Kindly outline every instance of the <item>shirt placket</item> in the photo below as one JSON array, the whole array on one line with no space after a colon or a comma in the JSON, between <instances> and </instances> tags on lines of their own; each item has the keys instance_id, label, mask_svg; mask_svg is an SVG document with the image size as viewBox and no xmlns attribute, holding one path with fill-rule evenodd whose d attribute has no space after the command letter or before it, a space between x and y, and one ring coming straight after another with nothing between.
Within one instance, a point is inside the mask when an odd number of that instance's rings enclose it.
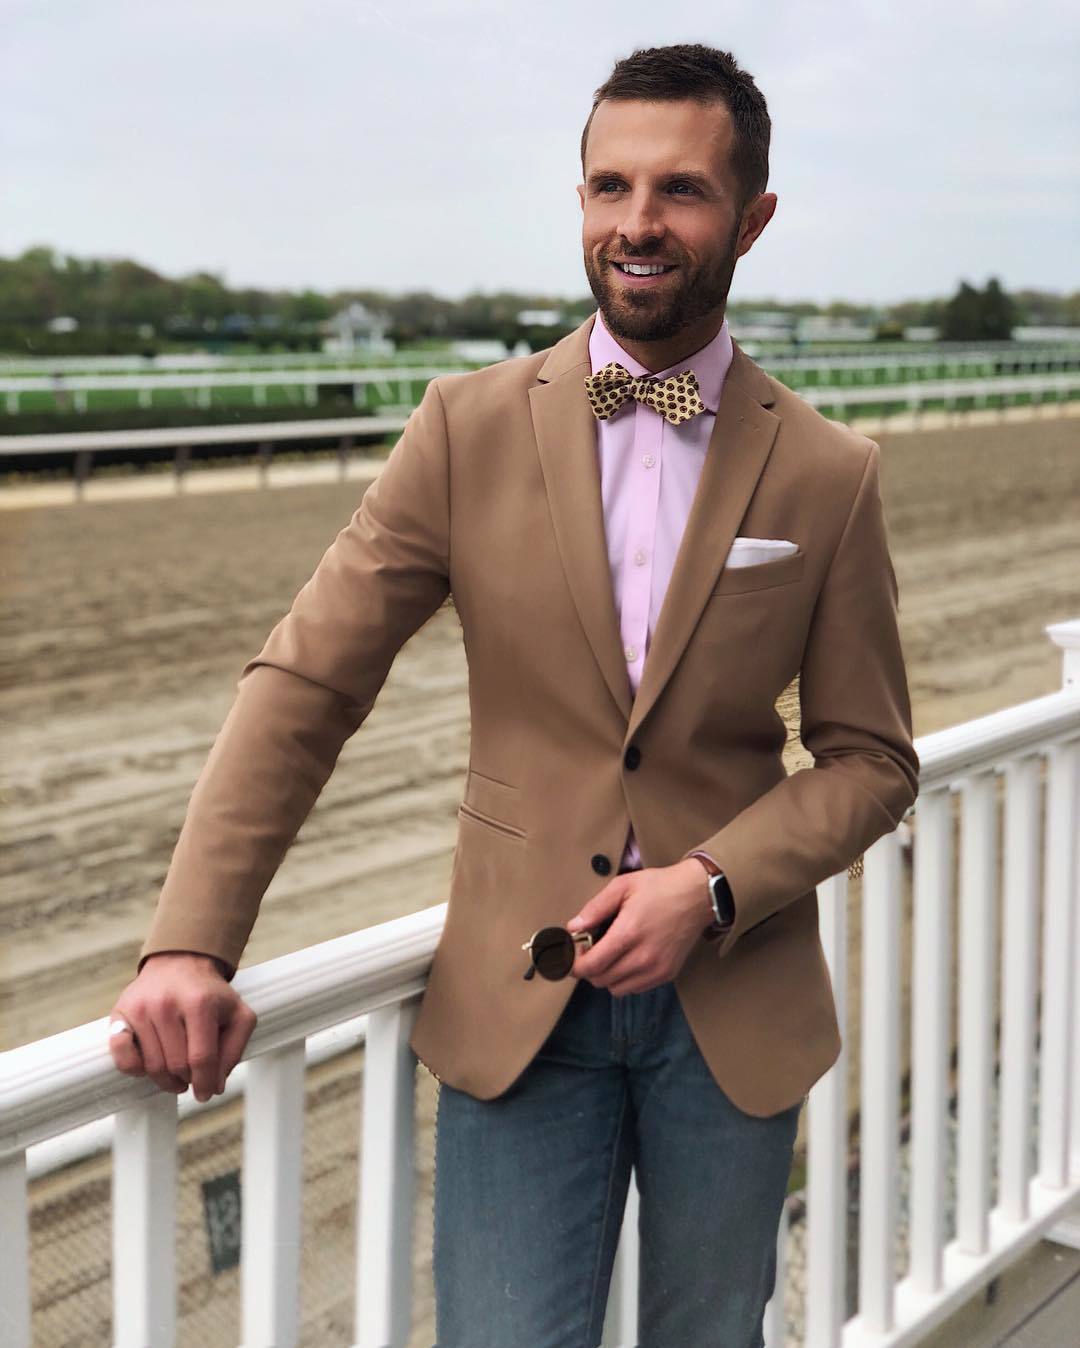
<instances>
[{"instance_id":1,"label":"shirt placket","mask_svg":"<svg viewBox=\"0 0 1080 1348\"><path fill-rule=\"evenodd\" d=\"M623 650L632 689L636 692L639 685L648 645L654 552L662 465L662 436L664 421L661 415L644 403L636 403L633 448L634 458L631 493L622 569L623 589L621 612L621 631Z\"/></svg>"}]
</instances>

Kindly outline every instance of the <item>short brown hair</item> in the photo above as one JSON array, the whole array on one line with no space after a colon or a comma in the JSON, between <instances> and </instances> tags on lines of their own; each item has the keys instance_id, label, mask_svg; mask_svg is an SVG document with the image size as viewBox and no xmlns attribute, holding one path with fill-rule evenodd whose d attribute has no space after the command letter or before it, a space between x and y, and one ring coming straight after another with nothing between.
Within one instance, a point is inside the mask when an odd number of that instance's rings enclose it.
<instances>
[{"instance_id":1,"label":"short brown hair","mask_svg":"<svg viewBox=\"0 0 1080 1348\"><path fill-rule=\"evenodd\" d=\"M699 44L677 44L638 50L616 63L609 78L594 92L593 105L581 137L581 155L583 175L589 129L598 104L605 99L664 101L692 99L704 105L720 102L727 107L733 122L731 166L742 192L741 207L765 189L768 179L768 160L771 126L765 98L748 72L741 70L731 53Z\"/></svg>"}]
</instances>

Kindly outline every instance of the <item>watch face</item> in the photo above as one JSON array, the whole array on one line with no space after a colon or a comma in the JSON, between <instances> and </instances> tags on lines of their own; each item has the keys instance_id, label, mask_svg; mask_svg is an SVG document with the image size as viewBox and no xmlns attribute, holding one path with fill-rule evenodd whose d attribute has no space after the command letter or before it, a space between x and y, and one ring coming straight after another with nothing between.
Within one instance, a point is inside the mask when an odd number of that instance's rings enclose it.
<instances>
[{"instance_id":1,"label":"watch face","mask_svg":"<svg viewBox=\"0 0 1080 1348\"><path fill-rule=\"evenodd\" d=\"M734 922L734 906L732 893L726 877L722 874L717 876L710 877L709 886L714 897L716 909L720 916L720 920L726 923Z\"/></svg>"}]
</instances>

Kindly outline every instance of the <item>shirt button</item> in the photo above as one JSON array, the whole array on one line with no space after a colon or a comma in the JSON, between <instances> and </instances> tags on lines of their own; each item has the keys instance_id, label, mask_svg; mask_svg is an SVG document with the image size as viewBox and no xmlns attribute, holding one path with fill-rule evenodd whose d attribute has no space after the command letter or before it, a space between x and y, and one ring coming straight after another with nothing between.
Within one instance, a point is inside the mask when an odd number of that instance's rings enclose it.
<instances>
[{"instance_id":1,"label":"shirt button","mask_svg":"<svg viewBox=\"0 0 1080 1348\"><path fill-rule=\"evenodd\" d=\"M627 661L631 663L635 661L637 657L636 649L632 646L627 646L624 651L625 656Z\"/></svg>"},{"instance_id":2,"label":"shirt button","mask_svg":"<svg viewBox=\"0 0 1080 1348\"><path fill-rule=\"evenodd\" d=\"M650 454L643 455L642 462L647 469L655 465L655 457Z\"/></svg>"},{"instance_id":3,"label":"shirt button","mask_svg":"<svg viewBox=\"0 0 1080 1348\"><path fill-rule=\"evenodd\" d=\"M624 763L627 769L632 771L637 769L641 761L641 750L635 745L631 744L625 751L624 758Z\"/></svg>"},{"instance_id":4,"label":"shirt button","mask_svg":"<svg viewBox=\"0 0 1080 1348\"><path fill-rule=\"evenodd\" d=\"M591 866L595 873L602 875L606 875L610 873L611 869L611 863L609 858L603 854L594 854L591 859Z\"/></svg>"},{"instance_id":5,"label":"shirt button","mask_svg":"<svg viewBox=\"0 0 1080 1348\"><path fill-rule=\"evenodd\" d=\"M641 550L635 552L633 559L636 566L644 565L647 560L647 556L645 552Z\"/></svg>"}]
</instances>

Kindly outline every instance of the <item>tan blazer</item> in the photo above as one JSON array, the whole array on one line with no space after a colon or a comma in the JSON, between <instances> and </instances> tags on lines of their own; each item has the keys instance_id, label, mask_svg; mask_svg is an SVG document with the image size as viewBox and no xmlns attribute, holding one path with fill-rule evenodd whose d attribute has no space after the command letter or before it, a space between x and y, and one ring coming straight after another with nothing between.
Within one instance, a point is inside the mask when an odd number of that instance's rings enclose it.
<instances>
[{"instance_id":1,"label":"tan blazer","mask_svg":"<svg viewBox=\"0 0 1080 1348\"><path fill-rule=\"evenodd\" d=\"M380 475L240 678L236 698L195 787L142 955L169 948L203 951L238 964L265 889L332 771L343 742L365 721L400 646L451 595L462 625L469 672L472 745L448 897L448 912L410 1044L439 1079L483 1099L504 1093L547 1038L577 982L525 981L523 944L540 925L566 922L617 868L632 821L645 866L671 865L697 846L712 852L730 879L738 917L723 943L698 942L674 982L686 1017L715 1079L742 1110L763 1117L796 1103L839 1056L840 1036L819 934L816 887L896 825L917 796L918 767L880 490L878 445L817 412L735 348L698 487L636 697L632 697L621 645L605 543L594 419L585 394L591 317L547 351L432 380ZM781 758L786 732L775 702L798 675L802 737L814 767L787 774ZM736 535L792 539L798 553L737 569L722 565ZM636 771L623 762L631 743L641 752Z\"/></svg>"}]
</instances>

